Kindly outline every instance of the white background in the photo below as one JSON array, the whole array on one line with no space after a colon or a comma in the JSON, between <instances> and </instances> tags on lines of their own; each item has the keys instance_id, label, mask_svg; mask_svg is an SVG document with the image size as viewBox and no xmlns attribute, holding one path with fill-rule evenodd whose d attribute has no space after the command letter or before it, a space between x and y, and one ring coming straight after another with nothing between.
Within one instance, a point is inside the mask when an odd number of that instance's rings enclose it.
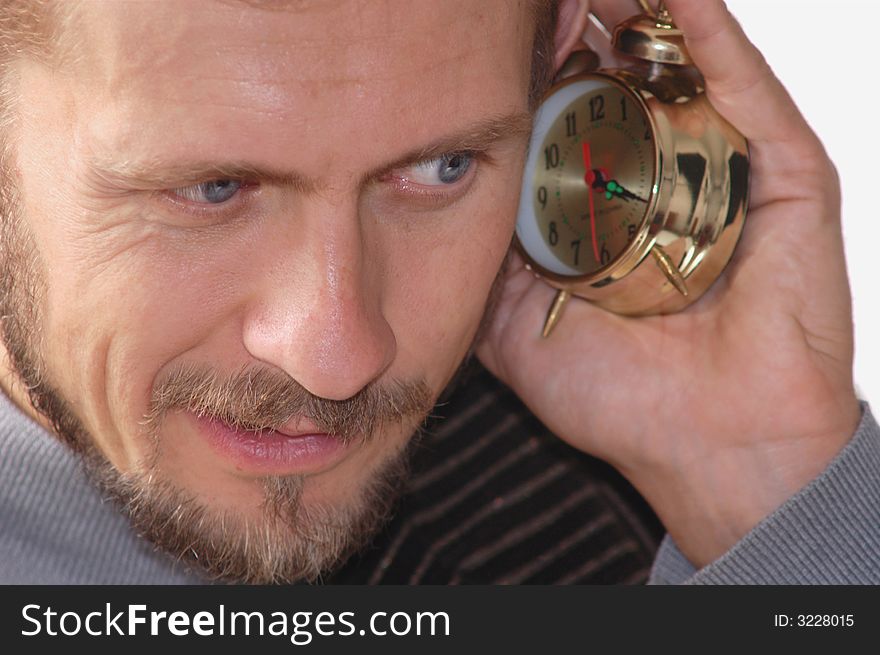
<instances>
[{"instance_id":1,"label":"white background","mask_svg":"<svg viewBox=\"0 0 880 655\"><path fill-rule=\"evenodd\" d=\"M877 206L880 195L880 64L880 0L835 0L831 2L812 0L727 0L727 4L789 91L814 129L823 141L839 172L843 190L843 227L854 305L856 346L855 379L860 395L880 408L880 250L880 211Z\"/></svg>"}]
</instances>

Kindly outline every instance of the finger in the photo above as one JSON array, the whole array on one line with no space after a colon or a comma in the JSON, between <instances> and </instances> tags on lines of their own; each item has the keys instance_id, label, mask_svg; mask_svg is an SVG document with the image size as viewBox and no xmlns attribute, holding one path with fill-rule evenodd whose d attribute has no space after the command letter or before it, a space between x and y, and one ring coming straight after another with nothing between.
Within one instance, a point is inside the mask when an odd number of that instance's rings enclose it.
<instances>
[{"instance_id":1,"label":"finger","mask_svg":"<svg viewBox=\"0 0 880 655\"><path fill-rule=\"evenodd\" d=\"M667 5L675 23L683 31L688 50L695 64L705 77L709 99L718 111L752 142L761 141L815 145L814 135L784 87L775 76L763 56L749 40L722 0L668 0Z\"/></svg>"}]
</instances>

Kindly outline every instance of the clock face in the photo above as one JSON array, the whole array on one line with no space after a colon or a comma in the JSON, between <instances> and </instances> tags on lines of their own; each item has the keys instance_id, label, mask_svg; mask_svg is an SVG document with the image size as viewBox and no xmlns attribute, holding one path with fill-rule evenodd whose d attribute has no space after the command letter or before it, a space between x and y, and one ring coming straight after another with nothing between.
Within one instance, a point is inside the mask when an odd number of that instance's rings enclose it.
<instances>
[{"instance_id":1,"label":"clock face","mask_svg":"<svg viewBox=\"0 0 880 655\"><path fill-rule=\"evenodd\" d=\"M656 149L653 129L643 106L632 93L619 84L605 77L574 78L549 96L539 110L526 169L517 227L518 240L535 263L550 272L562 276L582 276L593 275L614 264L638 236L645 222L655 187Z\"/></svg>"}]
</instances>

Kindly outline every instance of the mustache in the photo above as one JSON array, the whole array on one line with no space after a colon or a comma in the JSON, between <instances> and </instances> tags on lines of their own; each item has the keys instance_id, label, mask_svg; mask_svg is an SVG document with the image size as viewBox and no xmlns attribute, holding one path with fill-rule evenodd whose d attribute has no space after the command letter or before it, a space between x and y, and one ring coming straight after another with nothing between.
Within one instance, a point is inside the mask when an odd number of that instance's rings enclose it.
<instances>
[{"instance_id":1,"label":"mustache","mask_svg":"<svg viewBox=\"0 0 880 655\"><path fill-rule=\"evenodd\" d=\"M144 422L148 430L155 435L167 412L178 410L190 411L201 418L217 419L237 429L256 432L280 428L293 418L303 417L311 420L319 430L346 440L373 438L381 426L416 417L423 420L433 408L433 395L424 379L374 381L346 400L331 400L314 395L288 375L276 369L261 367L246 368L230 376L224 376L209 367L186 366L175 369L156 384L153 390L149 411Z\"/></svg>"}]
</instances>

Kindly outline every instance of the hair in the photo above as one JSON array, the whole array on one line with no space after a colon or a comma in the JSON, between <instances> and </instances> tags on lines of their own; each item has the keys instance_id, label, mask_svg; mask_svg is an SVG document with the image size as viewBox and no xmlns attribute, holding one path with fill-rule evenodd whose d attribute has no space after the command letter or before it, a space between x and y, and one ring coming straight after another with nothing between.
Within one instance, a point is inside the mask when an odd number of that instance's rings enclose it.
<instances>
[{"instance_id":1,"label":"hair","mask_svg":"<svg viewBox=\"0 0 880 655\"><path fill-rule=\"evenodd\" d=\"M3 58L19 55L45 55L49 50L57 23L59 4L50 0L5 0L0 9L0 54Z\"/></svg>"},{"instance_id":2,"label":"hair","mask_svg":"<svg viewBox=\"0 0 880 655\"><path fill-rule=\"evenodd\" d=\"M558 20L560 0L530 0L531 10L535 25L532 53L529 95L529 107L534 112L555 77L555 42L556 28Z\"/></svg>"},{"instance_id":3,"label":"hair","mask_svg":"<svg viewBox=\"0 0 880 655\"><path fill-rule=\"evenodd\" d=\"M0 179L0 191L5 181L10 145L8 137L15 115L15 62L24 58L45 62L50 61L58 51L53 47L58 41L62 18L61 4L50 0L4 0L0 5L0 174L4 174L4 179Z\"/></svg>"}]
</instances>

